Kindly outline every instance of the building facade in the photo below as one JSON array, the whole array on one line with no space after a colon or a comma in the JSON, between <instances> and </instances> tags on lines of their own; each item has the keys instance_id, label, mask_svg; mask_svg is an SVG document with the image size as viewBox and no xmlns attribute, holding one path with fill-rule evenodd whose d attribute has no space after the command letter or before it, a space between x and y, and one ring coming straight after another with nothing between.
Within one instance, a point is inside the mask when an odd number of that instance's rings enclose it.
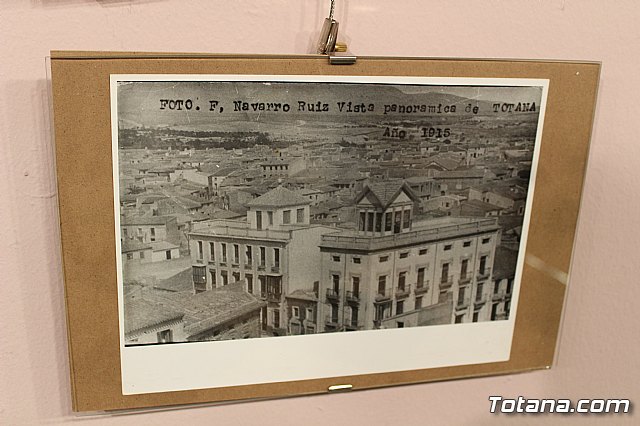
<instances>
[{"instance_id":1,"label":"building facade","mask_svg":"<svg viewBox=\"0 0 640 426\"><path fill-rule=\"evenodd\" d=\"M285 188L280 186L249 202L246 220L213 220L196 224L190 237L194 291L198 293L225 286L235 282L242 282L246 292L256 296L267 302L262 311L262 330L271 336L289 334L285 296L298 290L312 289L315 282L320 280L320 253L319 246L321 236L335 230L329 227L309 224L309 201Z\"/></svg>"},{"instance_id":2,"label":"building facade","mask_svg":"<svg viewBox=\"0 0 640 426\"><path fill-rule=\"evenodd\" d=\"M424 310L443 305L450 318L442 318L442 323L457 323L490 320L491 271L499 229L496 219L450 218L414 221L414 212L418 198L406 183L388 183L368 185L356 200L358 222L357 229L324 235L321 242L322 272L319 289L318 318L321 331L363 330L427 325L429 315L424 315Z\"/></svg>"}]
</instances>

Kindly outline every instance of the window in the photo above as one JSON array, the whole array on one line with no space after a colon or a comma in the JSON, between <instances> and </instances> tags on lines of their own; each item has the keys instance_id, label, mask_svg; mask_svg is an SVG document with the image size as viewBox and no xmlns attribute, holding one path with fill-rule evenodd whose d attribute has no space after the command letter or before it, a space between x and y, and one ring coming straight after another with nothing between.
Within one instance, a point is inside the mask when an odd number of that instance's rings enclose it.
<instances>
[{"instance_id":1,"label":"window","mask_svg":"<svg viewBox=\"0 0 640 426\"><path fill-rule=\"evenodd\" d=\"M500 282L498 281L496 281L494 285L494 294L498 294L500 290Z\"/></svg>"},{"instance_id":2,"label":"window","mask_svg":"<svg viewBox=\"0 0 640 426\"><path fill-rule=\"evenodd\" d=\"M150 238L152 242L155 241L156 241L156 236L155 229L156 228L152 227L150 229Z\"/></svg>"},{"instance_id":3,"label":"window","mask_svg":"<svg viewBox=\"0 0 640 426\"><path fill-rule=\"evenodd\" d=\"M352 260L354 264L360 264L361 262L361 258L357 257L353 257Z\"/></svg>"},{"instance_id":4,"label":"window","mask_svg":"<svg viewBox=\"0 0 640 426\"><path fill-rule=\"evenodd\" d=\"M397 321L397 328L404 328L405 325L403 321Z\"/></svg>"},{"instance_id":5,"label":"window","mask_svg":"<svg viewBox=\"0 0 640 426\"><path fill-rule=\"evenodd\" d=\"M279 248L275 248L273 249L274 257L274 267L279 268L280 266L280 250Z\"/></svg>"},{"instance_id":6,"label":"window","mask_svg":"<svg viewBox=\"0 0 640 426\"><path fill-rule=\"evenodd\" d=\"M238 244L234 244L233 246L234 252L234 258L233 260L235 264L239 263L239 246Z\"/></svg>"},{"instance_id":7,"label":"window","mask_svg":"<svg viewBox=\"0 0 640 426\"><path fill-rule=\"evenodd\" d=\"M340 262L340 256L332 256L332 260L335 262Z\"/></svg>"},{"instance_id":8,"label":"window","mask_svg":"<svg viewBox=\"0 0 640 426\"><path fill-rule=\"evenodd\" d=\"M157 337L158 343L167 343L172 342L172 330L168 329L164 330L157 333Z\"/></svg>"},{"instance_id":9,"label":"window","mask_svg":"<svg viewBox=\"0 0 640 426\"><path fill-rule=\"evenodd\" d=\"M476 301L481 301L483 297L483 288L484 284L481 282L477 285L476 297Z\"/></svg>"},{"instance_id":10,"label":"window","mask_svg":"<svg viewBox=\"0 0 640 426\"><path fill-rule=\"evenodd\" d=\"M201 260L203 259L203 243L202 241L198 241L197 243L198 247L198 259Z\"/></svg>"},{"instance_id":11,"label":"window","mask_svg":"<svg viewBox=\"0 0 640 426\"><path fill-rule=\"evenodd\" d=\"M398 289L399 291L403 291L405 290L406 278L407 272L405 271L401 272L400 272L398 276Z\"/></svg>"},{"instance_id":12,"label":"window","mask_svg":"<svg viewBox=\"0 0 640 426\"><path fill-rule=\"evenodd\" d=\"M406 252L404 252L400 253L399 258L403 259L408 257L409 253L408 251Z\"/></svg>"},{"instance_id":13,"label":"window","mask_svg":"<svg viewBox=\"0 0 640 426\"><path fill-rule=\"evenodd\" d=\"M192 269L192 274L193 282L196 284L206 284L206 267L202 266L203 267L197 266L193 266Z\"/></svg>"},{"instance_id":14,"label":"window","mask_svg":"<svg viewBox=\"0 0 640 426\"><path fill-rule=\"evenodd\" d=\"M461 262L461 266L460 279L463 280L467 278L467 274L469 261L468 259L463 259Z\"/></svg>"},{"instance_id":15,"label":"window","mask_svg":"<svg viewBox=\"0 0 640 426\"><path fill-rule=\"evenodd\" d=\"M411 214L410 210L405 210L403 213L403 229L407 229L410 228L410 222L411 224L410 217Z\"/></svg>"},{"instance_id":16,"label":"window","mask_svg":"<svg viewBox=\"0 0 640 426\"><path fill-rule=\"evenodd\" d=\"M425 273L425 269L427 268L422 267L420 268L418 268L417 275L417 281L416 285L418 288L422 288L423 287L425 283L424 281Z\"/></svg>"},{"instance_id":17,"label":"window","mask_svg":"<svg viewBox=\"0 0 640 426\"><path fill-rule=\"evenodd\" d=\"M340 276L337 274L332 274L332 279L333 291L337 294L339 291Z\"/></svg>"},{"instance_id":18,"label":"window","mask_svg":"<svg viewBox=\"0 0 640 426\"><path fill-rule=\"evenodd\" d=\"M428 250L425 248L419 250L419 255L426 255Z\"/></svg>"},{"instance_id":19,"label":"window","mask_svg":"<svg viewBox=\"0 0 640 426\"><path fill-rule=\"evenodd\" d=\"M283 223L286 224L290 224L291 222L291 210L284 210L283 213Z\"/></svg>"},{"instance_id":20,"label":"window","mask_svg":"<svg viewBox=\"0 0 640 426\"><path fill-rule=\"evenodd\" d=\"M268 211L267 213L268 219L268 223L269 225L273 225L273 213L272 211Z\"/></svg>"},{"instance_id":21,"label":"window","mask_svg":"<svg viewBox=\"0 0 640 426\"><path fill-rule=\"evenodd\" d=\"M297 223L303 223L304 221L304 208L300 208L296 210L296 219Z\"/></svg>"},{"instance_id":22,"label":"window","mask_svg":"<svg viewBox=\"0 0 640 426\"><path fill-rule=\"evenodd\" d=\"M144 251L140 251L139 254L140 259L144 259L145 258L145 254Z\"/></svg>"},{"instance_id":23,"label":"window","mask_svg":"<svg viewBox=\"0 0 640 426\"><path fill-rule=\"evenodd\" d=\"M482 256L480 259L479 272L480 274L484 274L487 272L486 270L487 256Z\"/></svg>"},{"instance_id":24,"label":"window","mask_svg":"<svg viewBox=\"0 0 640 426\"><path fill-rule=\"evenodd\" d=\"M248 245L247 245L245 249L245 261L246 265L251 266L252 262L252 246Z\"/></svg>"},{"instance_id":25,"label":"window","mask_svg":"<svg viewBox=\"0 0 640 426\"><path fill-rule=\"evenodd\" d=\"M386 295L386 275L381 275L383 276L379 276L378 281L378 294L381 295Z\"/></svg>"},{"instance_id":26,"label":"window","mask_svg":"<svg viewBox=\"0 0 640 426\"><path fill-rule=\"evenodd\" d=\"M273 327L275 328L279 328L280 326L280 314L279 310L274 310L273 313Z\"/></svg>"},{"instance_id":27,"label":"window","mask_svg":"<svg viewBox=\"0 0 640 426\"><path fill-rule=\"evenodd\" d=\"M260 247L260 262L259 266L264 268L266 263L266 248L264 247Z\"/></svg>"},{"instance_id":28,"label":"window","mask_svg":"<svg viewBox=\"0 0 640 426\"><path fill-rule=\"evenodd\" d=\"M352 290L355 297L357 297L359 293L360 277L356 276L353 276L352 279Z\"/></svg>"},{"instance_id":29,"label":"window","mask_svg":"<svg viewBox=\"0 0 640 426\"><path fill-rule=\"evenodd\" d=\"M398 212L395 214L394 233L400 233L401 231L401 224L402 216L401 212Z\"/></svg>"},{"instance_id":30,"label":"window","mask_svg":"<svg viewBox=\"0 0 640 426\"><path fill-rule=\"evenodd\" d=\"M215 288L217 287L216 272L215 270L210 270L210 274L212 286L210 287Z\"/></svg>"},{"instance_id":31,"label":"window","mask_svg":"<svg viewBox=\"0 0 640 426\"><path fill-rule=\"evenodd\" d=\"M441 283L443 284L448 283L449 279L449 265L448 263L444 263L442 266Z\"/></svg>"},{"instance_id":32,"label":"window","mask_svg":"<svg viewBox=\"0 0 640 426\"><path fill-rule=\"evenodd\" d=\"M372 232L374 229L374 213L372 212L368 212L367 215L367 230L368 232Z\"/></svg>"},{"instance_id":33,"label":"window","mask_svg":"<svg viewBox=\"0 0 640 426\"><path fill-rule=\"evenodd\" d=\"M253 275L251 274L245 274L245 278L247 283L247 290L249 293L253 293Z\"/></svg>"},{"instance_id":34,"label":"window","mask_svg":"<svg viewBox=\"0 0 640 426\"><path fill-rule=\"evenodd\" d=\"M482 244L488 244L490 242L491 238L489 237L485 238L482 239Z\"/></svg>"},{"instance_id":35,"label":"window","mask_svg":"<svg viewBox=\"0 0 640 426\"><path fill-rule=\"evenodd\" d=\"M365 231L366 213L364 212L360 212L359 226L359 230L361 231Z\"/></svg>"},{"instance_id":36,"label":"window","mask_svg":"<svg viewBox=\"0 0 640 426\"><path fill-rule=\"evenodd\" d=\"M392 227L392 213L388 212L389 213L385 213L385 231L391 231Z\"/></svg>"},{"instance_id":37,"label":"window","mask_svg":"<svg viewBox=\"0 0 640 426\"><path fill-rule=\"evenodd\" d=\"M240 280L240 272L233 272L232 277L233 275L234 282L239 282Z\"/></svg>"},{"instance_id":38,"label":"window","mask_svg":"<svg viewBox=\"0 0 640 426\"><path fill-rule=\"evenodd\" d=\"M292 317L295 318L299 318L300 314L300 310L298 306L293 306L292 309Z\"/></svg>"},{"instance_id":39,"label":"window","mask_svg":"<svg viewBox=\"0 0 640 426\"><path fill-rule=\"evenodd\" d=\"M378 213L375 218L375 231L377 232L381 232L382 228L382 214Z\"/></svg>"},{"instance_id":40,"label":"window","mask_svg":"<svg viewBox=\"0 0 640 426\"><path fill-rule=\"evenodd\" d=\"M256 226L258 230L259 230L263 229L262 218L262 212L260 211L256 211Z\"/></svg>"},{"instance_id":41,"label":"window","mask_svg":"<svg viewBox=\"0 0 640 426\"><path fill-rule=\"evenodd\" d=\"M465 304L465 301L466 287L461 287L459 288L457 304L460 306Z\"/></svg>"},{"instance_id":42,"label":"window","mask_svg":"<svg viewBox=\"0 0 640 426\"><path fill-rule=\"evenodd\" d=\"M258 279L260 286L260 293L261 297L266 297L266 277L264 276L259 276ZM265 318L266 314L266 312L264 317L263 315L263 318Z\"/></svg>"},{"instance_id":43,"label":"window","mask_svg":"<svg viewBox=\"0 0 640 426\"><path fill-rule=\"evenodd\" d=\"M404 309L404 301L397 301L396 306L396 315L400 315L403 313Z\"/></svg>"},{"instance_id":44,"label":"window","mask_svg":"<svg viewBox=\"0 0 640 426\"><path fill-rule=\"evenodd\" d=\"M447 251L451 250L452 248L452 244L447 244L445 245L444 246L444 250Z\"/></svg>"},{"instance_id":45,"label":"window","mask_svg":"<svg viewBox=\"0 0 640 426\"><path fill-rule=\"evenodd\" d=\"M415 302L415 309L417 310L422 308L422 304L423 298L421 295L420 297L416 297Z\"/></svg>"},{"instance_id":46,"label":"window","mask_svg":"<svg viewBox=\"0 0 640 426\"><path fill-rule=\"evenodd\" d=\"M338 316L339 312L338 305L336 304L332 304L331 307L331 322L336 323L338 322Z\"/></svg>"},{"instance_id":47,"label":"window","mask_svg":"<svg viewBox=\"0 0 640 426\"><path fill-rule=\"evenodd\" d=\"M226 271L221 271L221 273L222 285L224 286L228 285L229 282L228 277L228 272Z\"/></svg>"},{"instance_id":48,"label":"window","mask_svg":"<svg viewBox=\"0 0 640 426\"><path fill-rule=\"evenodd\" d=\"M456 324L463 323L464 314L460 314L462 315L456 315L455 318L455 322Z\"/></svg>"},{"instance_id":49,"label":"window","mask_svg":"<svg viewBox=\"0 0 640 426\"><path fill-rule=\"evenodd\" d=\"M215 260L215 246L214 242L210 242L209 244L210 254L210 260L213 261Z\"/></svg>"},{"instance_id":50,"label":"window","mask_svg":"<svg viewBox=\"0 0 640 426\"><path fill-rule=\"evenodd\" d=\"M479 312L477 311L473 313L473 317L472 321L474 322L478 322L479 318Z\"/></svg>"},{"instance_id":51,"label":"window","mask_svg":"<svg viewBox=\"0 0 640 426\"><path fill-rule=\"evenodd\" d=\"M353 327L357 327L358 323L358 308L356 307L351 307L351 326Z\"/></svg>"},{"instance_id":52,"label":"window","mask_svg":"<svg viewBox=\"0 0 640 426\"><path fill-rule=\"evenodd\" d=\"M463 243L463 247L470 247L471 245L471 241L464 241Z\"/></svg>"},{"instance_id":53,"label":"window","mask_svg":"<svg viewBox=\"0 0 640 426\"><path fill-rule=\"evenodd\" d=\"M171 250L166 250L165 253L166 260L171 260L172 258Z\"/></svg>"},{"instance_id":54,"label":"window","mask_svg":"<svg viewBox=\"0 0 640 426\"><path fill-rule=\"evenodd\" d=\"M221 261L226 264L227 260L227 247L226 243L221 243L222 259Z\"/></svg>"},{"instance_id":55,"label":"window","mask_svg":"<svg viewBox=\"0 0 640 426\"><path fill-rule=\"evenodd\" d=\"M127 253L126 256L127 260L132 260L133 258L133 253Z\"/></svg>"},{"instance_id":56,"label":"window","mask_svg":"<svg viewBox=\"0 0 640 426\"><path fill-rule=\"evenodd\" d=\"M387 255L383 256L381 256L379 257L379 261L380 263L387 262L389 260L389 256Z\"/></svg>"}]
</instances>

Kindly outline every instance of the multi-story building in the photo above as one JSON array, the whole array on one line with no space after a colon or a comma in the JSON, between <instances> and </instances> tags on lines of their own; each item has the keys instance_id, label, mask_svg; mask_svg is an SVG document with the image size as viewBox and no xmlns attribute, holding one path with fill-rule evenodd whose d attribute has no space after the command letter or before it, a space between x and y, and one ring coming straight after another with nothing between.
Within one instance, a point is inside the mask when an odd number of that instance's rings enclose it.
<instances>
[{"instance_id":1,"label":"multi-story building","mask_svg":"<svg viewBox=\"0 0 640 426\"><path fill-rule=\"evenodd\" d=\"M281 186L280 186L247 203L248 209L245 220L212 220L195 224L190 239L194 288L196 294L237 282L243 282L245 291L261 298L268 303L262 310L262 329L269 334L283 335L288 333L287 316L285 296L298 290L310 290L320 278L320 236L336 230L330 227L310 224L310 201Z\"/></svg>"},{"instance_id":2,"label":"multi-story building","mask_svg":"<svg viewBox=\"0 0 640 426\"><path fill-rule=\"evenodd\" d=\"M166 241L178 244L180 243L180 234L176 217L164 216L124 216L121 222L121 239L123 242L128 241L136 241L142 243L149 243L153 242Z\"/></svg>"},{"instance_id":3,"label":"multi-story building","mask_svg":"<svg viewBox=\"0 0 640 426\"><path fill-rule=\"evenodd\" d=\"M499 229L496 219L474 218L445 218L420 221L414 218L418 198L405 182L387 182L368 185L356 199L357 225L354 229L323 235L320 243L322 272L318 294L318 319L320 331L360 330L403 327L434 324L433 315L440 317L440 323L455 323L490 320L491 272ZM437 307L432 316L427 313Z\"/></svg>"}]
</instances>

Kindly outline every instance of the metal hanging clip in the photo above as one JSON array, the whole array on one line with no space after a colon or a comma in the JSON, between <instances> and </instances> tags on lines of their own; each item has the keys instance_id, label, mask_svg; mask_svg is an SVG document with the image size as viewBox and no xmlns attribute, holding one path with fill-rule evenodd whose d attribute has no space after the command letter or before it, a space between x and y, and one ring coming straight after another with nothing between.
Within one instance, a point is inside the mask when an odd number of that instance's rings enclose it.
<instances>
[{"instance_id":1,"label":"metal hanging clip","mask_svg":"<svg viewBox=\"0 0 640 426\"><path fill-rule=\"evenodd\" d=\"M347 52L347 44L343 42L337 42L337 38L339 23L335 20L333 18L335 6L335 0L331 0L329 17L324 20L317 47L317 53L320 54L329 56L329 63L333 65L347 65L354 64L357 58L356 56Z\"/></svg>"}]
</instances>

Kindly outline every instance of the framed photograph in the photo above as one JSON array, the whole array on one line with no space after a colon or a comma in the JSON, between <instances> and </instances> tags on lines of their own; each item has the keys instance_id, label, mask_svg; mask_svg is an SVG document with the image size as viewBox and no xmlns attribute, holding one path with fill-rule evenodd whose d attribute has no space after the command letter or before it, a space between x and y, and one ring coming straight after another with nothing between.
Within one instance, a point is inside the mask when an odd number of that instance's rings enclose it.
<instances>
[{"instance_id":1,"label":"framed photograph","mask_svg":"<svg viewBox=\"0 0 640 426\"><path fill-rule=\"evenodd\" d=\"M353 389L545 368L553 361L589 136L599 66L595 64L366 59L348 67L327 66L322 57L272 58L117 56L106 62L97 55L60 54L52 62L61 215L74 401L77 410L118 409L280 396L327 391L333 384ZM571 78L582 84L580 92L564 99ZM79 241L83 232L90 232L99 245ZM76 191L88 184L93 197L81 197ZM78 105L82 88L95 93ZM106 385L107 394L94 392L97 385ZM564 110L570 108L574 115L567 121ZM100 366L109 372L99 378Z\"/></svg>"}]
</instances>

